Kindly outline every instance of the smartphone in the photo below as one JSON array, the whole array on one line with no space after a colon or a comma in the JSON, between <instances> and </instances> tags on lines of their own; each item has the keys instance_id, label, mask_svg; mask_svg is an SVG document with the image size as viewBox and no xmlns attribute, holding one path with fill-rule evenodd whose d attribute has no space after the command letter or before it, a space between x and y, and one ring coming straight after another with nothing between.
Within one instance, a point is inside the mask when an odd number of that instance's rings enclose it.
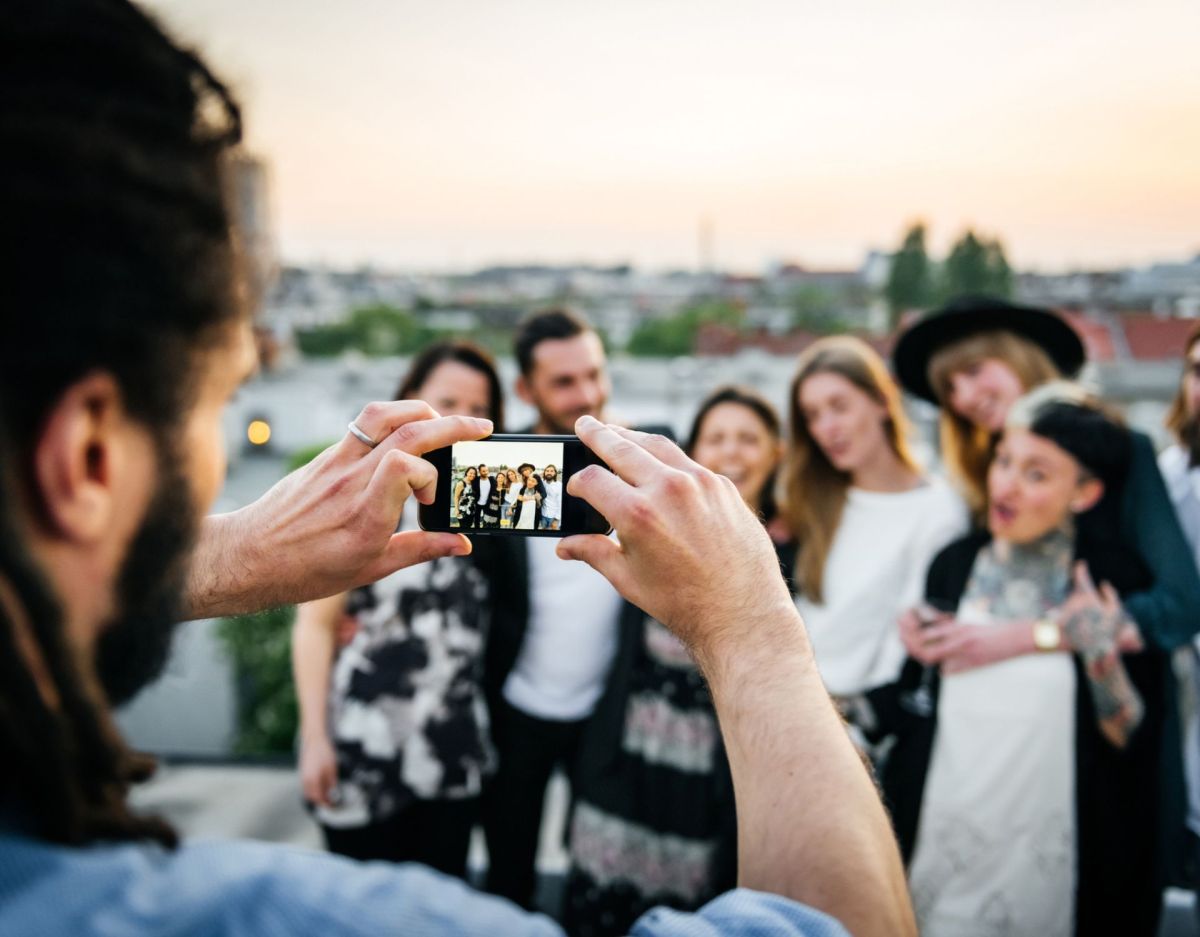
<instances>
[{"instance_id":1,"label":"smartphone","mask_svg":"<svg viewBox=\"0 0 1200 937\"><path fill-rule=\"evenodd\" d=\"M439 471L435 501L419 508L419 523L422 529L482 535L561 537L585 533L608 534L612 528L606 519L586 501L567 495L566 484L572 475L591 464L606 465L575 436L555 435L496 434L484 439L457 443L424 455Z\"/></svg>"}]
</instances>

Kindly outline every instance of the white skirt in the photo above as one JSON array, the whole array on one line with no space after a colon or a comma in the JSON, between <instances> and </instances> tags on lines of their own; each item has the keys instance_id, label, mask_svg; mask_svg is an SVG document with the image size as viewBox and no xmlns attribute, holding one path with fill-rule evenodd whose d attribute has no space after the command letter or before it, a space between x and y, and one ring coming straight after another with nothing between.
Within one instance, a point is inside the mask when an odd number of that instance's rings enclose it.
<instances>
[{"instance_id":1,"label":"white skirt","mask_svg":"<svg viewBox=\"0 0 1200 937\"><path fill-rule=\"evenodd\" d=\"M1021 657L941 679L937 729L909 877L921 935L929 937L1072 937L1076 877L1075 780L1075 673L1070 654L1054 653Z\"/></svg>"}]
</instances>

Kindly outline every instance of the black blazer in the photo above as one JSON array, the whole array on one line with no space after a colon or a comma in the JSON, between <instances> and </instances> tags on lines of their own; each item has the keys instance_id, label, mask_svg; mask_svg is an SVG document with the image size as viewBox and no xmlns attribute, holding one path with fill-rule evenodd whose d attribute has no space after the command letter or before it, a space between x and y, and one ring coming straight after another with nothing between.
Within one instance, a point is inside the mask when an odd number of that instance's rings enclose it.
<instances>
[{"instance_id":1,"label":"black blazer","mask_svg":"<svg viewBox=\"0 0 1200 937\"><path fill-rule=\"evenodd\" d=\"M523 643L529 620L529 575L528 552L521 537L490 536L478 538L473 545L474 561L489 583L491 616L484 662L484 688L489 704L494 707L500 702L503 685L515 664ZM669 426L639 426L639 430L674 438Z\"/></svg>"}]
</instances>

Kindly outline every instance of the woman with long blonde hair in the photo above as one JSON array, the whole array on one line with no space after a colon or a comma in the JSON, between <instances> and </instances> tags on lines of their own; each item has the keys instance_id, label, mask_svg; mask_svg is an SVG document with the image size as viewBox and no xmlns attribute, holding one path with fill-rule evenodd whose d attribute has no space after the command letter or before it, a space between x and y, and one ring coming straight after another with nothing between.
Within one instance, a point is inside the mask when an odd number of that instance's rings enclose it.
<instances>
[{"instance_id":1,"label":"woman with long blonde hair","mask_svg":"<svg viewBox=\"0 0 1200 937\"><path fill-rule=\"evenodd\" d=\"M791 439L784 472L784 515L799 545L795 580L800 593L798 604L808 627L818 666L832 695L850 698L896 678L905 655L896 624L900 615L921 597L926 569L938 550L966 529L966 511L961 500L944 481L926 476L909 451L908 426L898 390L879 355L857 337L839 336L819 340L800 356L790 395Z\"/></svg>"}]
</instances>

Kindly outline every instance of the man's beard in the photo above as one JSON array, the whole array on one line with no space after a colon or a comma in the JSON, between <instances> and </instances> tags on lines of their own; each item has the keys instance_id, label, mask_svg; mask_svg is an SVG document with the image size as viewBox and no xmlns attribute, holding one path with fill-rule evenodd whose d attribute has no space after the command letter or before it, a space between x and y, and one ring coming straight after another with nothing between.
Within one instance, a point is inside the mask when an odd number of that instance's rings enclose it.
<instances>
[{"instance_id":1,"label":"man's beard","mask_svg":"<svg viewBox=\"0 0 1200 937\"><path fill-rule=\"evenodd\" d=\"M99 678L112 706L124 704L160 675L167 662L176 628L182 616L183 593L187 578L187 563L199 524L189 485L168 445L159 454L158 484L140 528L132 540L117 580L117 613L102 633L97 645L96 666Z\"/></svg>"},{"instance_id":2,"label":"man's beard","mask_svg":"<svg viewBox=\"0 0 1200 937\"><path fill-rule=\"evenodd\" d=\"M563 415L551 414L543 410L539 414L543 423L552 434L565 435L575 435L575 425L578 419L586 414L602 420L603 408L596 410L585 409Z\"/></svg>"}]
</instances>

